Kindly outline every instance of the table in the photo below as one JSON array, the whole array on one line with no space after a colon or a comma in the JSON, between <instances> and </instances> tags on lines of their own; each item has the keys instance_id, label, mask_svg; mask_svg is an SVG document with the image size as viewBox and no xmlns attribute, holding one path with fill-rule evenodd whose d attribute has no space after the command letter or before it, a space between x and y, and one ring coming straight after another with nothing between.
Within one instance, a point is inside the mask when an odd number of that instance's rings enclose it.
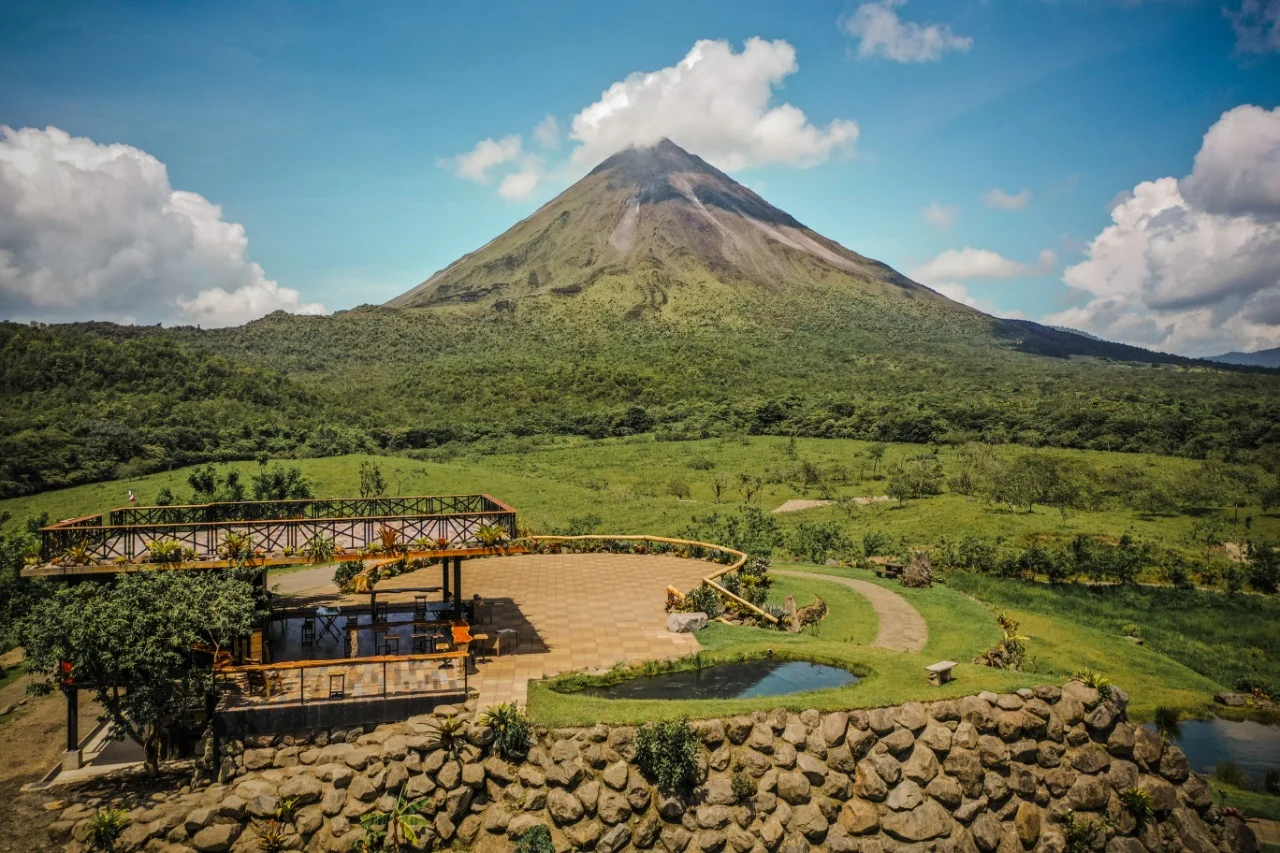
<instances>
[{"instance_id":1,"label":"table","mask_svg":"<svg viewBox=\"0 0 1280 853\"><path fill-rule=\"evenodd\" d=\"M327 634L332 635L335 640L339 640L340 636L336 626L336 620L341 614L341 608L333 607L321 606L316 609L316 616L321 628L320 634L323 636Z\"/></svg>"}]
</instances>

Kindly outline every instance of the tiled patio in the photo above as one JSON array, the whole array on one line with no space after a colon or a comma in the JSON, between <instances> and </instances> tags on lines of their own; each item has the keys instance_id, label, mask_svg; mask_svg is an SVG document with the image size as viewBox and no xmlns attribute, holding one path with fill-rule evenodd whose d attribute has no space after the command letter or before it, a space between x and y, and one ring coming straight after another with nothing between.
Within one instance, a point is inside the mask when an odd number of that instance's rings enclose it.
<instances>
[{"instance_id":1,"label":"tiled patio","mask_svg":"<svg viewBox=\"0 0 1280 853\"><path fill-rule=\"evenodd\" d=\"M477 593L493 605L492 621L480 621L471 631L498 638L500 629L514 629L519 635L519 649L513 649L512 634L505 634L501 655L480 662L469 683L479 691L481 706L506 701L525 702L528 681L573 670L609 667L618 662L675 657L695 652L699 647L693 636L666 632L665 591L668 585L687 591L717 567L709 562L665 556L602 554L567 554L563 555L530 555L467 560L463 568L463 594L466 599ZM368 596L341 596L331 584L308 587L305 577L289 577L287 596L301 604L367 605ZM378 589L439 585L440 569L432 567L381 582ZM397 596L387 596L394 610Z\"/></svg>"}]
</instances>

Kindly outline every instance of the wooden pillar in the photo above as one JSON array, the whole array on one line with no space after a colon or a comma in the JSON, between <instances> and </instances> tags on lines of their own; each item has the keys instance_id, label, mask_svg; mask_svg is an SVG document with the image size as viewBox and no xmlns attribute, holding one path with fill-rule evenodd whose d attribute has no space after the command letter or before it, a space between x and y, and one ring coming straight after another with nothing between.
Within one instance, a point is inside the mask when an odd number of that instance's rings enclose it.
<instances>
[{"instance_id":1,"label":"wooden pillar","mask_svg":"<svg viewBox=\"0 0 1280 853\"><path fill-rule=\"evenodd\" d=\"M445 557L441 561L442 569L443 600L447 602L450 598L449 563L449 558Z\"/></svg>"},{"instance_id":2,"label":"wooden pillar","mask_svg":"<svg viewBox=\"0 0 1280 853\"><path fill-rule=\"evenodd\" d=\"M67 701L66 736L66 751L71 752L78 750L78 693L75 687L64 687L63 691Z\"/></svg>"},{"instance_id":3,"label":"wooden pillar","mask_svg":"<svg viewBox=\"0 0 1280 853\"><path fill-rule=\"evenodd\" d=\"M462 557L454 557L454 597L455 605L454 610L456 614L461 615L463 603L461 577Z\"/></svg>"}]
</instances>

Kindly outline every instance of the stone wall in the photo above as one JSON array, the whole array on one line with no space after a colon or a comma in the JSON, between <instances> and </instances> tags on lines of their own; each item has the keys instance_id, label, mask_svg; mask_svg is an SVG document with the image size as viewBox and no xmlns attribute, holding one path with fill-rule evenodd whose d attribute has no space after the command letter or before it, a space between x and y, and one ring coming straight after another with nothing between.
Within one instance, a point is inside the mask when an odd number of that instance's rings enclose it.
<instances>
[{"instance_id":1,"label":"stone wall","mask_svg":"<svg viewBox=\"0 0 1280 853\"><path fill-rule=\"evenodd\" d=\"M1174 850L1249 851L1257 848L1251 832L1237 817L1214 806L1208 784L1190 770L1183 751L1125 720L1126 695L1117 689L1108 700L1082 683L852 712L764 712L694 723L703 745L699 786L685 798L660 794L633 763L635 728L622 726L537 731L537 742L524 763L511 764L490 753L491 732L473 723L456 757L429 746L430 716L372 730L231 743L217 783L164 796L136 808L117 849L175 852L260 851L259 831L285 799L297 805L285 837L288 848L312 851L354 850L362 834L358 818L376 808L389 809L397 792L425 800L430 827L421 846L472 848L479 853L508 850L528 827L545 822L559 850L653 850L677 853L772 851L1065 851L1070 822L1102 827L1091 845L1072 847L1119 853ZM89 809L77 803L50 830L72 850L83 850ZM1120 793L1132 789L1147 791L1154 817L1142 823L1122 803ZM736 774L749 781L754 793L740 800L733 783ZM469 709L445 707L436 714L470 716Z\"/></svg>"}]
</instances>

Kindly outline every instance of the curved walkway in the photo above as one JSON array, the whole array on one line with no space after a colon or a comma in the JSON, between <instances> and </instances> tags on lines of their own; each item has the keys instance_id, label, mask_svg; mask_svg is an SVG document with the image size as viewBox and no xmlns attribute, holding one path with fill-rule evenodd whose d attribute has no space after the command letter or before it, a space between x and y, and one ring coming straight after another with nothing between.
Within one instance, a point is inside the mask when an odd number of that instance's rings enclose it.
<instances>
[{"instance_id":1,"label":"curved walkway","mask_svg":"<svg viewBox=\"0 0 1280 853\"><path fill-rule=\"evenodd\" d=\"M927 643L928 633L927 623L918 611L901 595L869 582L833 575L785 570L771 570L773 574L809 580L819 580L840 584L850 588L867 598L878 616L879 622L877 634L872 646L898 651L917 653L922 651Z\"/></svg>"}]
</instances>

